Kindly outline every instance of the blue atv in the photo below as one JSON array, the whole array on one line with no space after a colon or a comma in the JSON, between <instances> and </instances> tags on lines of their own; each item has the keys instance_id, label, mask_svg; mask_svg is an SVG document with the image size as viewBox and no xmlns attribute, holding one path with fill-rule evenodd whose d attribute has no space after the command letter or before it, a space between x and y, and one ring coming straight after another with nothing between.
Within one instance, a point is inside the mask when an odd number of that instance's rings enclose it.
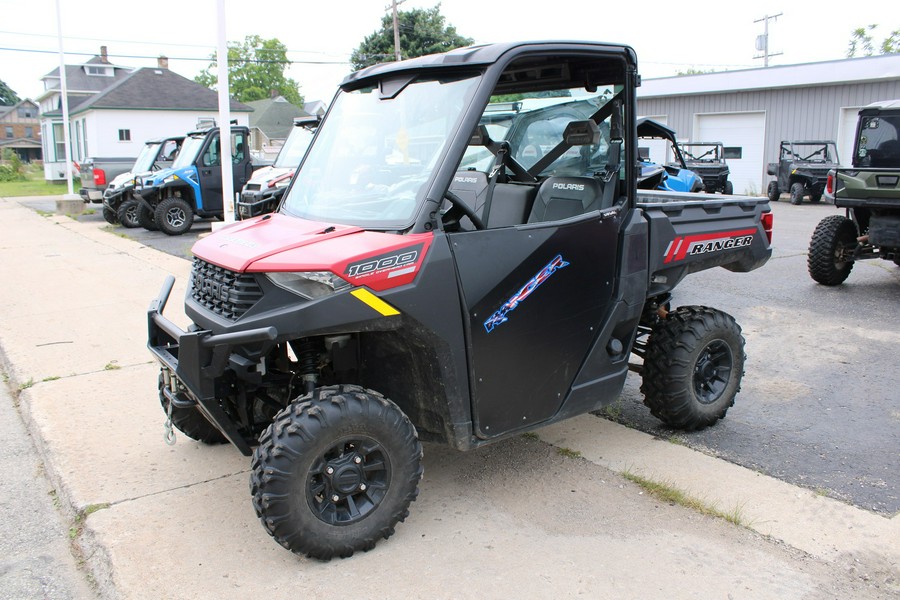
<instances>
[{"instance_id":1,"label":"blue atv","mask_svg":"<svg viewBox=\"0 0 900 600\"><path fill-rule=\"evenodd\" d=\"M218 127L188 133L178 156L171 168L159 171L136 181L134 192L141 200L139 215L140 224L148 229L158 229L168 235L180 235L191 229L195 216L221 219L224 215L222 172L222 152ZM232 126L229 155L233 166L233 190L240 190L250 178L254 168L248 151L249 129L243 126Z\"/></svg>"},{"instance_id":2,"label":"blue atv","mask_svg":"<svg viewBox=\"0 0 900 600\"><path fill-rule=\"evenodd\" d=\"M638 186L642 189L656 189L681 192L701 192L704 188L703 180L698 174L688 169L675 136L675 131L657 121L647 118L638 118L637 123L637 133L639 138L665 140L670 146L675 157L675 162L662 165L650 161L648 148L639 147L639 154L641 170Z\"/></svg>"}]
</instances>

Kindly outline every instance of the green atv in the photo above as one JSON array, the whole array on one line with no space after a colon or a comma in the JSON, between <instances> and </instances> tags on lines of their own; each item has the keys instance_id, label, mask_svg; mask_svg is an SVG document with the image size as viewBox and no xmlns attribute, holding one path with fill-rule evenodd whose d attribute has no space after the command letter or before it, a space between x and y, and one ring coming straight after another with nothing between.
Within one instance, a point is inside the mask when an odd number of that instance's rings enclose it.
<instances>
[{"instance_id":1,"label":"green atv","mask_svg":"<svg viewBox=\"0 0 900 600\"><path fill-rule=\"evenodd\" d=\"M839 285L848 277L855 261L876 258L892 261L900 266L900 99L872 104L860 110L851 167L839 167L829 172L825 191L826 199L845 209L845 215L832 215L822 220L813 233L808 254L808 269L812 278L820 284L832 286Z\"/></svg>"}]
</instances>

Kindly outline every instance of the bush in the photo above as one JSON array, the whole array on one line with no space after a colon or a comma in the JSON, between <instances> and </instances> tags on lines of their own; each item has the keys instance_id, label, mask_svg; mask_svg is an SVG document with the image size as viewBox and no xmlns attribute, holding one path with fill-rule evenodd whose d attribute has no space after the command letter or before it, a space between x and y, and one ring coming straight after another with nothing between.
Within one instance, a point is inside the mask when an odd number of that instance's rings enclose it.
<instances>
[{"instance_id":1,"label":"bush","mask_svg":"<svg viewBox=\"0 0 900 600\"><path fill-rule=\"evenodd\" d=\"M3 150L1 157L3 161L0 165L0 182L17 181L25 180L24 166L18 155L8 148Z\"/></svg>"}]
</instances>

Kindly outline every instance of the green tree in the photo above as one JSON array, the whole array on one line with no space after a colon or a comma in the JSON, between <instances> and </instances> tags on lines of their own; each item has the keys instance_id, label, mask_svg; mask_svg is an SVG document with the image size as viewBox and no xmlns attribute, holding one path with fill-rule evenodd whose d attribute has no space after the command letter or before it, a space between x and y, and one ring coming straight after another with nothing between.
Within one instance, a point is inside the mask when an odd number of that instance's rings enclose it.
<instances>
[{"instance_id":1,"label":"green tree","mask_svg":"<svg viewBox=\"0 0 900 600\"><path fill-rule=\"evenodd\" d=\"M11 106L17 103L21 100L18 96L4 81L0 80L0 106Z\"/></svg>"},{"instance_id":2,"label":"green tree","mask_svg":"<svg viewBox=\"0 0 900 600\"><path fill-rule=\"evenodd\" d=\"M408 11L398 11L398 19L401 57L404 59L442 52L473 44L473 39L459 35L454 26L445 24L446 19L440 12L440 3L429 9L415 9ZM351 53L351 66L356 70L375 64L394 60L394 41L393 18L391 14L386 14L382 19L381 28L365 38L362 43Z\"/></svg>"},{"instance_id":3,"label":"green tree","mask_svg":"<svg viewBox=\"0 0 900 600\"><path fill-rule=\"evenodd\" d=\"M872 56L875 52L875 47L873 38L873 34L878 25L873 24L866 27L861 27L857 28L852 31L850 40L848 45L847 58L852 58L857 56L858 51L863 56ZM879 44L878 47L881 55L900 53L900 29L895 29Z\"/></svg>"},{"instance_id":4,"label":"green tree","mask_svg":"<svg viewBox=\"0 0 900 600\"><path fill-rule=\"evenodd\" d=\"M264 39L257 35L249 35L242 43L228 42L228 68L230 94L239 101L246 102L268 98L273 91L295 105L302 106L303 100L297 82L285 76L285 69L291 63L287 58L287 47L276 38ZM218 82L217 71L217 56L214 52L210 57L211 64L193 80L214 90Z\"/></svg>"}]
</instances>

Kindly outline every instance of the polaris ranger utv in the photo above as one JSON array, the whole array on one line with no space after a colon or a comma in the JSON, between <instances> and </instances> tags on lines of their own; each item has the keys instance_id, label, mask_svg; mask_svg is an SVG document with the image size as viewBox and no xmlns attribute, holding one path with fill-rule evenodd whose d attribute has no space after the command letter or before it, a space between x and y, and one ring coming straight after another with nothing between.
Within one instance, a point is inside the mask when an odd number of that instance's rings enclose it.
<instances>
[{"instance_id":1,"label":"polaris ranger utv","mask_svg":"<svg viewBox=\"0 0 900 600\"><path fill-rule=\"evenodd\" d=\"M812 279L823 285L836 286L846 281L856 260L879 258L900 265L900 99L874 103L860 110L851 167L840 167L828 172L825 193L826 199L845 210L845 215L832 215L822 220L813 233L808 251L808 270Z\"/></svg>"},{"instance_id":2,"label":"polaris ranger utv","mask_svg":"<svg viewBox=\"0 0 900 600\"><path fill-rule=\"evenodd\" d=\"M809 196L811 203L818 203L822 197L828 172L837 166L839 162L835 142L831 141L812 140L808 141L782 141L780 147L779 162L767 164L767 174L775 176L775 180L768 182L767 195L771 202L778 201L782 192L789 192L791 204L800 205L804 196Z\"/></svg>"},{"instance_id":3,"label":"polaris ranger utv","mask_svg":"<svg viewBox=\"0 0 900 600\"><path fill-rule=\"evenodd\" d=\"M703 179L703 191L711 193L722 193L728 195L733 194L733 183L729 180L730 170L725 159L724 144L720 142L681 142L681 148L687 168L696 173Z\"/></svg>"},{"instance_id":4,"label":"polaris ranger utv","mask_svg":"<svg viewBox=\"0 0 900 600\"><path fill-rule=\"evenodd\" d=\"M650 412L675 428L699 429L724 418L740 387L745 357L740 326L725 312L701 306L671 307L670 292L689 273L718 266L741 273L762 266L770 256L772 218L766 199L651 191L637 195L636 56L630 47L588 42L531 42L478 46L372 67L348 75L342 83L277 212L235 223L197 242L185 309L193 323L186 332L162 315L174 281L170 277L148 311L148 347L161 365L158 387L168 426L204 443L229 442L251 458L250 490L254 507L265 529L287 550L324 560L370 549L406 517L422 474L422 439L467 451L602 407L619 397L634 353ZM511 95L568 102L566 120L532 119L510 140L485 111Z\"/></svg>"}]
</instances>

